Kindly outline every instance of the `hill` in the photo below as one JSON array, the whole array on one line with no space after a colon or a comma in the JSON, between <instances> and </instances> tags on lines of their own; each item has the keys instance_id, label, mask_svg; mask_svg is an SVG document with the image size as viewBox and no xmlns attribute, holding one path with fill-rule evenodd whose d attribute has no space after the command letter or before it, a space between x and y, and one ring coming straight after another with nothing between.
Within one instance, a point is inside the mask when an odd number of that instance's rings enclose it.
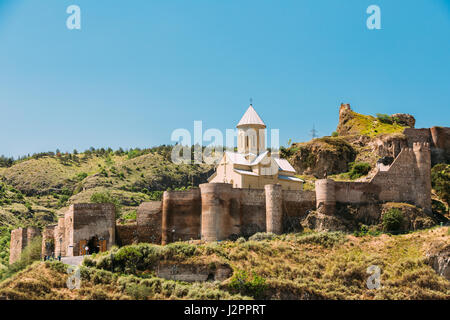
<instances>
[{"instance_id":1,"label":"hill","mask_svg":"<svg viewBox=\"0 0 450 320\"><path fill-rule=\"evenodd\" d=\"M438 273L450 276L449 266L444 270L442 264L436 267L436 257L450 247L450 228L443 227L397 236L386 235L357 237L340 233L319 233L309 232L276 236L269 234L256 234L247 241L242 238L235 242L228 241L209 243L176 243L165 246L142 244L117 248L85 260L85 265L81 269L81 289L68 290L66 283L69 276L63 263L38 262L0 284L0 297L11 299L228 299L256 298L261 299L450 299L450 281ZM224 279L194 282L166 280L177 273L196 278L204 272L217 276L219 268L223 270L230 269L232 273ZM380 289L368 289L367 282L372 273L367 271L370 266L380 267ZM161 269L179 271L165 273Z\"/></svg>"},{"instance_id":2,"label":"hill","mask_svg":"<svg viewBox=\"0 0 450 320\"><path fill-rule=\"evenodd\" d=\"M59 214L63 213L68 206L75 203L90 202L93 194L107 194L114 199L120 207L120 213L122 221L135 218L135 211L142 202L161 199L162 191L187 188L206 182L207 177L212 173L212 166L202 165L175 164L170 161L171 146L161 146L145 150L133 149L126 151L120 150L90 149L83 153L74 152L65 154L49 152L35 155L13 162L8 163L8 167L0 167L0 269L8 263L9 255L9 235L11 230L18 227L33 226L41 227L56 222Z\"/></svg>"}]
</instances>

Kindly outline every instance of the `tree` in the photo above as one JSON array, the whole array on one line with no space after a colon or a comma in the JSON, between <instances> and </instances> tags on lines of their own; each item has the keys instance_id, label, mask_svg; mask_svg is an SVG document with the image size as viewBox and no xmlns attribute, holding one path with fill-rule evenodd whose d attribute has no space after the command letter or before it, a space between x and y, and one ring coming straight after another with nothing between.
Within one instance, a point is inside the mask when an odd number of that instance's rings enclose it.
<instances>
[{"instance_id":1,"label":"tree","mask_svg":"<svg viewBox=\"0 0 450 320\"><path fill-rule=\"evenodd\" d=\"M121 212L121 207L122 207L119 199L115 197L108 191L106 192L98 192L93 194L90 199L92 203L109 203L114 205L115 209L115 213L116 219L120 218Z\"/></svg>"}]
</instances>

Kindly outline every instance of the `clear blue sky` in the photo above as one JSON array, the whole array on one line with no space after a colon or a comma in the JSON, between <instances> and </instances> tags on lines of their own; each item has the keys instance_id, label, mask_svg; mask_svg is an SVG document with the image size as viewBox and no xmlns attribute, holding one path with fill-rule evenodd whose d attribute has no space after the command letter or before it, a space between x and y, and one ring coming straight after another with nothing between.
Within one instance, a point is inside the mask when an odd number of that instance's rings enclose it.
<instances>
[{"instance_id":1,"label":"clear blue sky","mask_svg":"<svg viewBox=\"0 0 450 320\"><path fill-rule=\"evenodd\" d=\"M63 151L82 150L91 147L147 147L171 142L170 135L175 128L192 129L194 120L203 120L204 128L233 129L248 106L249 98L253 98L255 108L269 128L280 128L281 143L309 140L313 122L321 135L329 135L337 127L339 103L348 102L358 112L366 114L403 112L413 114L417 120L417 127L450 126L450 0L393 0L304 0L226 0L221 1L205 0L135 0L131 1L91 0L0 0L0 153L9 156L59 149ZM66 29L66 7L74 3L81 7L82 30ZM366 25L366 8L372 4L380 5L382 30L367 30Z\"/></svg>"}]
</instances>

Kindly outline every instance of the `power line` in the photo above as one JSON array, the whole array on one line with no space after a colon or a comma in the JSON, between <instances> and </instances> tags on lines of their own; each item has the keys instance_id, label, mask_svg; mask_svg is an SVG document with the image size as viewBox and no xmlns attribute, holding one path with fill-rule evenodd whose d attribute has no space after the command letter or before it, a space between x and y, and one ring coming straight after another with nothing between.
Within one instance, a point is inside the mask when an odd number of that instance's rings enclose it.
<instances>
[{"instance_id":1,"label":"power line","mask_svg":"<svg viewBox=\"0 0 450 320\"><path fill-rule=\"evenodd\" d=\"M313 123L313 127L311 131L310 132L311 137L312 135L312 139L314 139L318 137L318 132L315 128L315 126Z\"/></svg>"}]
</instances>

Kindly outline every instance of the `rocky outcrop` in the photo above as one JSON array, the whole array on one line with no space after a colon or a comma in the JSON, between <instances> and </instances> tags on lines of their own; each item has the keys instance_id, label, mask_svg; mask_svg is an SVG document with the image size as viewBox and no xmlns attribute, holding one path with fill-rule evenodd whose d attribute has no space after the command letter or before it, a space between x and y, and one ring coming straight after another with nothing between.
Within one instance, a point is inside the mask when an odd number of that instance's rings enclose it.
<instances>
[{"instance_id":1,"label":"rocky outcrop","mask_svg":"<svg viewBox=\"0 0 450 320\"><path fill-rule=\"evenodd\" d=\"M345 140L338 137L323 137L325 138L313 139L312 142L293 144L290 150L294 153L290 158L290 162L296 170L298 174L302 174L313 175L322 178L325 173L330 174L335 174L349 171L349 162L355 161L356 152L352 146L347 142Z\"/></svg>"},{"instance_id":2,"label":"rocky outcrop","mask_svg":"<svg viewBox=\"0 0 450 320\"><path fill-rule=\"evenodd\" d=\"M411 231L433 227L437 222L434 218L427 215L422 209L412 205L404 203L392 203L355 204L339 204L334 214L325 214L319 211L312 211L302 220L302 226L308 228L318 231L337 231L352 232L360 229L361 225L373 226L376 230L383 230L382 222L384 214L393 208L399 209L402 213L403 219L399 229L394 231L403 232Z\"/></svg>"},{"instance_id":3,"label":"rocky outcrop","mask_svg":"<svg viewBox=\"0 0 450 320\"><path fill-rule=\"evenodd\" d=\"M350 104L341 104L339 111L339 123L337 127L337 133L341 136L354 134L358 134L360 132L356 132L349 124L350 120L354 119L354 115L350 106Z\"/></svg>"},{"instance_id":4,"label":"rocky outcrop","mask_svg":"<svg viewBox=\"0 0 450 320\"><path fill-rule=\"evenodd\" d=\"M415 119L412 115L400 113L395 113L397 114L393 114L391 117L396 119L397 122L402 125L410 127L410 128L414 128L416 120Z\"/></svg>"},{"instance_id":5,"label":"rocky outcrop","mask_svg":"<svg viewBox=\"0 0 450 320\"><path fill-rule=\"evenodd\" d=\"M229 265L225 264L221 264L217 266L213 264L207 266L205 265L179 264L173 264L161 263L158 267L156 271L157 276L165 279L189 282L206 281L223 281L229 278L233 274L233 270Z\"/></svg>"},{"instance_id":6,"label":"rocky outcrop","mask_svg":"<svg viewBox=\"0 0 450 320\"><path fill-rule=\"evenodd\" d=\"M403 218L399 231L402 232L418 230L432 227L438 222L432 217L428 216L422 209L410 204L402 203L391 203L383 204L380 219L380 224L382 220L385 213L392 209L398 209L402 212Z\"/></svg>"},{"instance_id":7,"label":"rocky outcrop","mask_svg":"<svg viewBox=\"0 0 450 320\"><path fill-rule=\"evenodd\" d=\"M408 147L407 139L405 135L396 133L397 134L391 134L381 135L371 140L368 144L371 148L372 153L375 153L379 158L386 157L396 157L400 152L402 148Z\"/></svg>"},{"instance_id":8,"label":"rocky outcrop","mask_svg":"<svg viewBox=\"0 0 450 320\"><path fill-rule=\"evenodd\" d=\"M361 135L373 137L383 134L394 133L402 133L404 129L409 126L405 123L411 124L415 121L414 117L404 114L398 114L400 118L395 118L392 116L381 115L376 117L369 115L365 115L354 112L351 108L349 104L341 104L339 112L339 122L337 128L337 132L340 136L355 135Z\"/></svg>"},{"instance_id":9,"label":"rocky outcrop","mask_svg":"<svg viewBox=\"0 0 450 320\"><path fill-rule=\"evenodd\" d=\"M356 221L347 220L347 219L339 215L329 215L322 213L318 211L311 211L305 218L302 222L302 226L319 232L324 231L338 231L349 232L357 230L357 225Z\"/></svg>"},{"instance_id":10,"label":"rocky outcrop","mask_svg":"<svg viewBox=\"0 0 450 320\"><path fill-rule=\"evenodd\" d=\"M450 243L443 248L436 250L437 249L430 250L427 254L428 264L435 270L437 274L444 277L448 280L450 280Z\"/></svg>"}]
</instances>

